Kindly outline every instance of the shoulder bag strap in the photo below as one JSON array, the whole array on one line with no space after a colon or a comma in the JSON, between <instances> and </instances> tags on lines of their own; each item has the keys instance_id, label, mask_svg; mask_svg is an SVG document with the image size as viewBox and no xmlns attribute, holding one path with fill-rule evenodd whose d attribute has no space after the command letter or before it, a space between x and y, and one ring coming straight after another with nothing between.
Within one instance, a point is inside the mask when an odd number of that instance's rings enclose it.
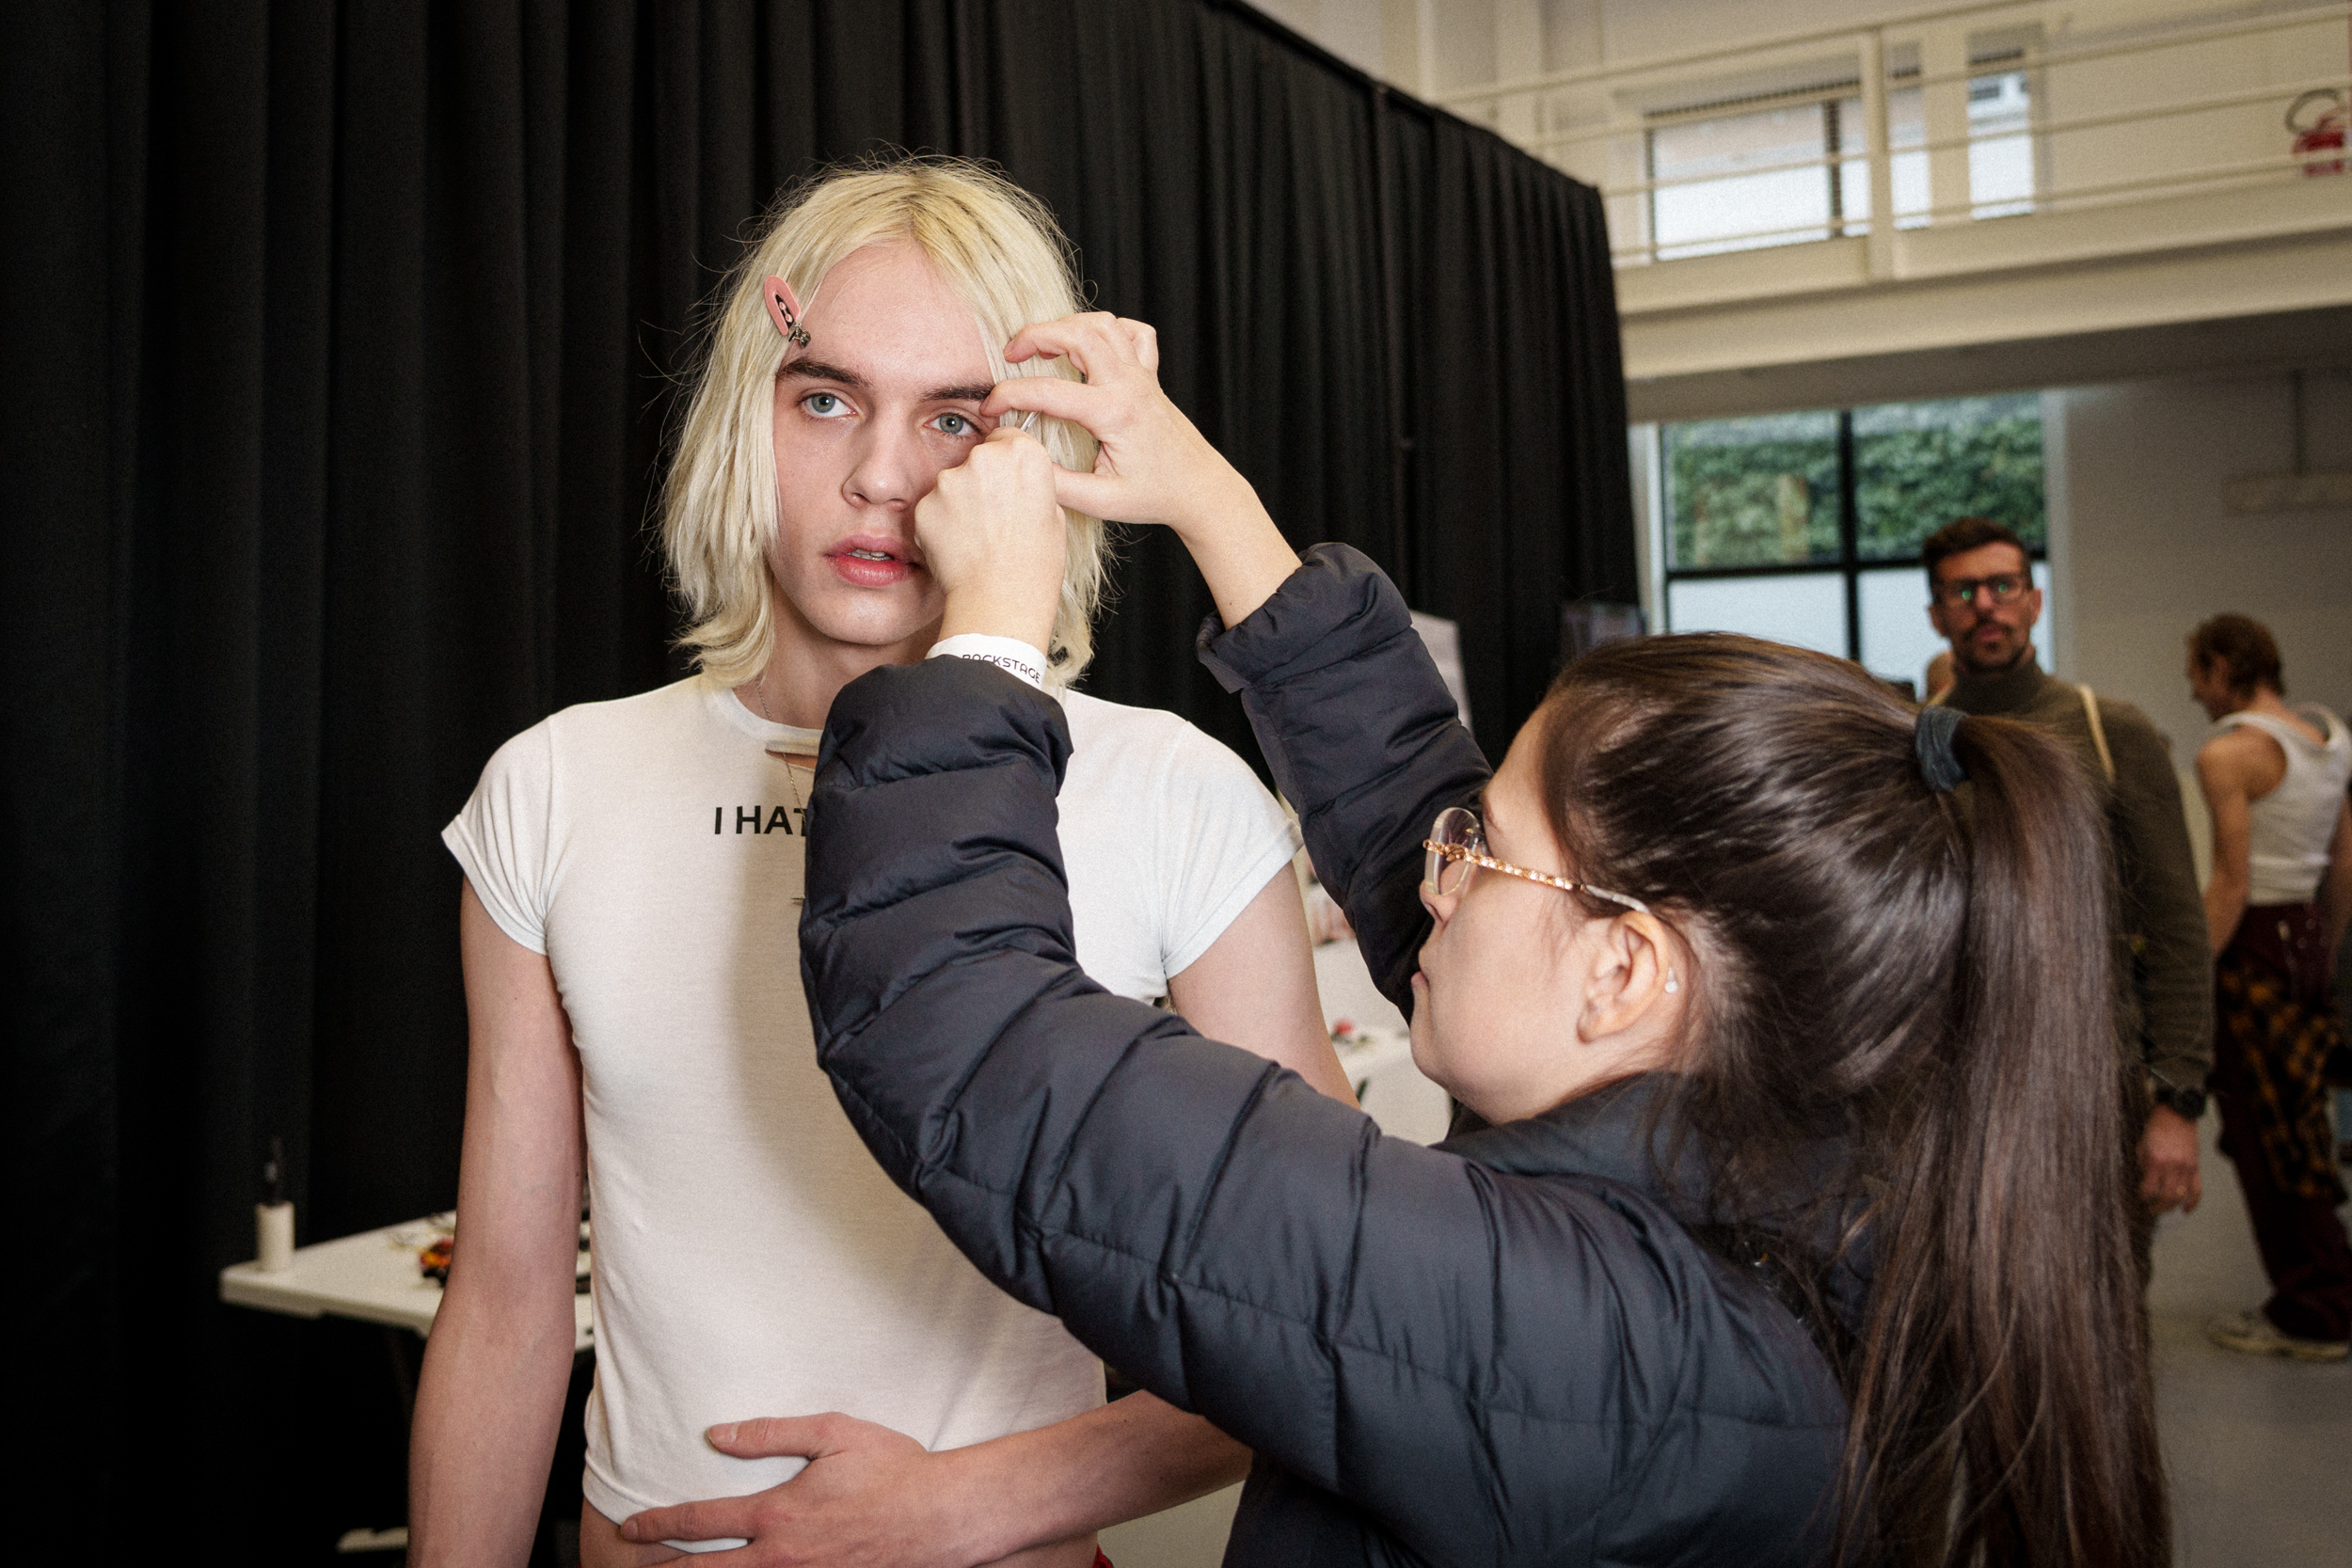
<instances>
[{"instance_id":1,"label":"shoulder bag strap","mask_svg":"<svg viewBox=\"0 0 2352 1568\"><path fill-rule=\"evenodd\" d=\"M2078 684L2076 688L2085 711L2090 735L2107 781L2112 784L2116 779L2116 769L2106 736L2095 694L2089 686Z\"/></svg>"}]
</instances>

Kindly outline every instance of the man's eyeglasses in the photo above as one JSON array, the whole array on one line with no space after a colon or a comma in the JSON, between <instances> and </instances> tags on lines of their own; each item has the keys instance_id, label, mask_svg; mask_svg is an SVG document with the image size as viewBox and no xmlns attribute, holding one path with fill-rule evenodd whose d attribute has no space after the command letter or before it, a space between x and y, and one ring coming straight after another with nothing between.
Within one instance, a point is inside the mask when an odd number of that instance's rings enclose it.
<instances>
[{"instance_id":1,"label":"man's eyeglasses","mask_svg":"<svg viewBox=\"0 0 2352 1568\"><path fill-rule=\"evenodd\" d=\"M1482 824L1474 812L1454 806L1439 813L1423 846L1427 853L1423 880L1442 897L1464 892L1475 867L1482 867L1565 892L1580 891L1645 913L1651 912L1642 900L1608 890L1510 864L1486 855Z\"/></svg>"},{"instance_id":2,"label":"man's eyeglasses","mask_svg":"<svg viewBox=\"0 0 2352 1568\"><path fill-rule=\"evenodd\" d=\"M1979 608L1986 599L1995 605L2005 605L2014 601L2031 585L2029 577L2018 574L2002 574L1980 578L1959 578L1940 580L1934 584L1934 594L1941 602Z\"/></svg>"}]
</instances>

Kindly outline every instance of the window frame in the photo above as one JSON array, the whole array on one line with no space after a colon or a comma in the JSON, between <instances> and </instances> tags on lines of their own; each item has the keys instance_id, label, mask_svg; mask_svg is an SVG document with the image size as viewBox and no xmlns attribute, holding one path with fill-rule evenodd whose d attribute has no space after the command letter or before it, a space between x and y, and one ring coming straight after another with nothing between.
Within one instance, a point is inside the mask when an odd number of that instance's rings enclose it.
<instances>
[{"instance_id":1,"label":"window frame","mask_svg":"<svg viewBox=\"0 0 2352 1568\"><path fill-rule=\"evenodd\" d=\"M1845 616L1845 657L1859 665L1862 661L1861 577L1866 573L1907 567L1924 573L1923 559L1916 548L1905 555L1862 558L1859 549L1860 525L1852 407L1836 409L1838 520L1837 558L1721 566L1682 567L1676 564L1674 481L1663 436L1671 424L1661 424L1660 502L1661 565L1658 601L1659 618L1665 631L1674 631L1672 587L1676 582L1840 575ZM2028 571L2048 562L2046 509L2043 544L2027 546ZM1923 605L1928 588L1922 576Z\"/></svg>"}]
</instances>

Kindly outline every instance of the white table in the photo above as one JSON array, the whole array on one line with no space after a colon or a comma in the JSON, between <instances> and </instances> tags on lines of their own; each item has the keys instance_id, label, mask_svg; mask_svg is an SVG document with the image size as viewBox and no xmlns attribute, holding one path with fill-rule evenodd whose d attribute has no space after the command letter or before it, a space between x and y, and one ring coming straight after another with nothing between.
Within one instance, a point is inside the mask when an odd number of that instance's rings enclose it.
<instances>
[{"instance_id":1,"label":"white table","mask_svg":"<svg viewBox=\"0 0 2352 1568\"><path fill-rule=\"evenodd\" d=\"M1402 1069L1413 1070L1409 1034L1403 1030L1359 1029L1345 1040L1334 1042L1334 1050L1350 1083L1360 1098L1368 1092L1370 1085Z\"/></svg>"},{"instance_id":2,"label":"white table","mask_svg":"<svg viewBox=\"0 0 2352 1568\"><path fill-rule=\"evenodd\" d=\"M255 1261L231 1265L221 1270L219 1291L224 1302L303 1319L335 1316L427 1336L441 1302L442 1286L421 1274L419 1249L453 1228L454 1215L441 1214L297 1248L285 1271L262 1272ZM405 1525L388 1529L358 1528L344 1531L336 1547L340 1553L372 1553L406 1548ZM575 1354L594 1348L590 1299L585 1293L574 1296ZM392 1343L394 1370L404 1405L414 1411L414 1368ZM589 1255L582 1251L579 1267L584 1275Z\"/></svg>"},{"instance_id":3,"label":"white table","mask_svg":"<svg viewBox=\"0 0 2352 1568\"><path fill-rule=\"evenodd\" d=\"M1319 944L1313 951L1316 978L1327 1025L1345 1020L1357 1027L1357 1041L1337 1049L1343 1068L1359 1090L1361 1106L1388 1134L1424 1144L1438 1143L1447 1135L1453 1107L1445 1090L1421 1074L1412 1059L1406 1020L1375 990L1355 942L1346 938Z\"/></svg>"},{"instance_id":4,"label":"white table","mask_svg":"<svg viewBox=\"0 0 2352 1568\"><path fill-rule=\"evenodd\" d=\"M428 1334L441 1300L441 1285L421 1274L417 1250L450 1228L448 1216L436 1216L297 1248L288 1270L264 1274L254 1261L230 1265L220 1272L220 1296L229 1303L300 1318L339 1317L412 1330L421 1337ZM574 1297L575 1353L593 1348L590 1297L582 1293Z\"/></svg>"}]
</instances>

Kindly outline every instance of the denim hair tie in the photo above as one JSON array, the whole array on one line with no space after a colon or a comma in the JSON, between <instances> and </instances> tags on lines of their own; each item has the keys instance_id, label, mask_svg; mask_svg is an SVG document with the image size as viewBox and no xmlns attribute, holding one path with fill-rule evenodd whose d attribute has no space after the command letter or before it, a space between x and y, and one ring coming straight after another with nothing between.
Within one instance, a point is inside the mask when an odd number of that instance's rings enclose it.
<instances>
[{"instance_id":1,"label":"denim hair tie","mask_svg":"<svg viewBox=\"0 0 2352 1568\"><path fill-rule=\"evenodd\" d=\"M1949 792L1966 779L1966 774L1953 749L1953 736L1964 715L1948 706L1933 705L1921 708L1915 729L1915 752L1926 783L1936 792Z\"/></svg>"}]
</instances>

